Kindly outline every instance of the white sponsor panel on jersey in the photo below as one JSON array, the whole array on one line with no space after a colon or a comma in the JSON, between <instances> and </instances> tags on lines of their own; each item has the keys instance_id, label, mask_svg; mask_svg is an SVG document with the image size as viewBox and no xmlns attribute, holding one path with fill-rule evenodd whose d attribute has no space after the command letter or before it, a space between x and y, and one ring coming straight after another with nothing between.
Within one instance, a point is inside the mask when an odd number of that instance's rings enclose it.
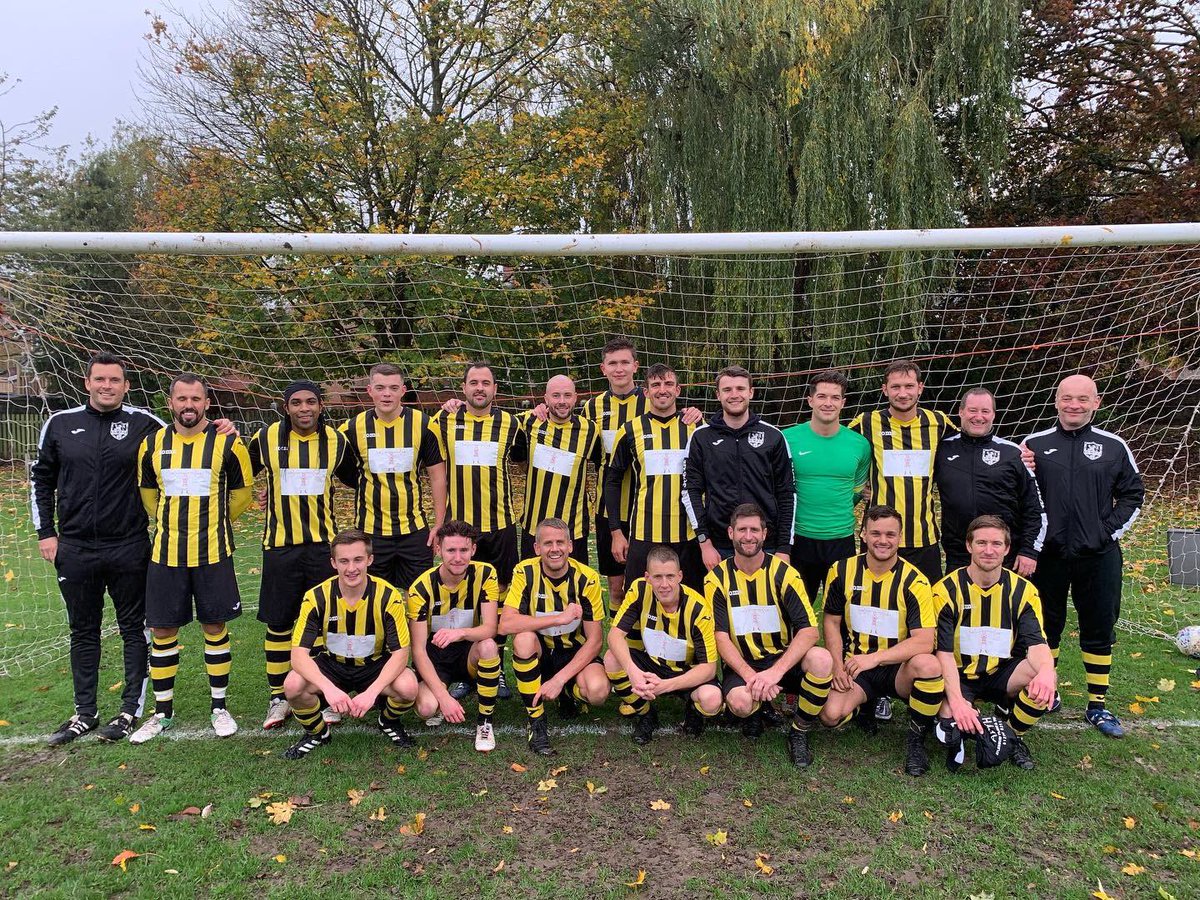
<instances>
[{"instance_id":1,"label":"white sponsor panel on jersey","mask_svg":"<svg viewBox=\"0 0 1200 900\"><path fill-rule=\"evenodd\" d=\"M321 496L324 492L326 477L325 469L303 468L283 468L280 473L280 491L283 496Z\"/></svg>"},{"instance_id":2,"label":"white sponsor panel on jersey","mask_svg":"<svg viewBox=\"0 0 1200 900\"><path fill-rule=\"evenodd\" d=\"M211 494L212 468L188 469L173 469L163 468L162 473L164 492L168 497L195 496L207 496Z\"/></svg>"},{"instance_id":3,"label":"white sponsor panel on jersey","mask_svg":"<svg viewBox=\"0 0 1200 900\"><path fill-rule=\"evenodd\" d=\"M685 662L687 653L687 641L670 635L658 629L645 629L642 634L643 642L646 652L651 656L658 659L676 662Z\"/></svg>"},{"instance_id":4,"label":"white sponsor panel on jersey","mask_svg":"<svg viewBox=\"0 0 1200 900\"><path fill-rule=\"evenodd\" d=\"M436 632L443 629L463 629L473 627L475 619L475 611L470 609L452 609L445 614L432 616L430 621L431 625L431 632Z\"/></svg>"},{"instance_id":5,"label":"white sponsor panel on jersey","mask_svg":"<svg viewBox=\"0 0 1200 900\"><path fill-rule=\"evenodd\" d=\"M555 637L571 633L579 629L581 620L577 619L566 624L549 626L538 629L539 634L549 637ZM560 615L560 612L548 611L538 611L533 614L537 618L544 618Z\"/></svg>"},{"instance_id":6,"label":"white sponsor panel on jersey","mask_svg":"<svg viewBox=\"0 0 1200 900\"><path fill-rule=\"evenodd\" d=\"M645 455L645 474L649 476L667 476L683 474L687 450L646 450Z\"/></svg>"},{"instance_id":7,"label":"white sponsor panel on jersey","mask_svg":"<svg viewBox=\"0 0 1200 900\"><path fill-rule=\"evenodd\" d=\"M532 463L534 468L562 476L570 476L575 469L576 453L542 444L535 444L533 451Z\"/></svg>"},{"instance_id":8,"label":"white sponsor panel on jersey","mask_svg":"<svg viewBox=\"0 0 1200 900\"><path fill-rule=\"evenodd\" d=\"M499 443L486 441L470 441L458 440L454 446L454 457L456 465L462 467L480 466L485 467L495 467L499 464L500 447Z\"/></svg>"},{"instance_id":9,"label":"white sponsor panel on jersey","mask_svg":"<svg viewBox=\"0 0 1200 900\"><path fill-rule=\"evenodd\" d=\"M877 637L895 640L899 638L899 611L883 609L857 604L851 604L849 608L850 614L850 624L853 631L860 634L869 634Z\"/></svg>"},{"instance_id":10,"label":"white sponsor panel on jersey","mask_svg":"<svg viewBox=\"0 0 1200 900\"><path fill-rule=\"evenodd\" d=\"M411 472L414 466L414 449L409 447L401 448L373 448L368 450L368 465L372 473L379 474L401 474Z\"/></svg>"},{"instance_id":11,"label":"white sponsor panel on jersey","mask_svg":"<svg viewBox=\"0 0 1200 900\"><path fill-rule=\"evenodd\" d=\"M931 472L931 462L932 456L929 450L885 450L883 454L883 476L888 477L929 477Z\"/></svg>"},{"instance_id":12,"label":"white sponsor panel on jersey","mask_svg":"<svg viewBox=\"0 0 1200 900\"><path fill-rule=\"evenodd\" d=\"M617 435L616 430L603 430L601 434L603 444L606 454L611 455L615 446Z\"/></svg>"},{"instance_id":13,"label":"white sponsor panel on jersey","mask_svg":"<svg viewBox=\"0 0 1200 900\"><path fill-rule=\"evenodd\" d=\"M962 655L981 655L1005 659L1010 658L1014 634L1008 629L983 626L961 626L959 633L959 650Z\"/></svg>"},{"instance_id":14,"label":"white sponsor panel on jersey","mask_svg":"<svg viewBox=\"0 0 1200 900\"><path fill-rule=\"evenodd\" d=\"M335 632L329 632L326 637L326 647L331 654L347 658L362 659L369 657L375 650L375 637L371 635L352 635Z\"/></svg>"},{"instance_id":15,"label":"white sponsor panel on jersey","mask_svg":"<svg viewBox=\"0 0 1200 900\"><path fill-rule=\"evenodd\" d=\"M731 608L731 625L735 634L743 636L753 634L769 634L782 633L783 628L778 607L771 605L751 605Z\"/></svg>"}]
</instances>

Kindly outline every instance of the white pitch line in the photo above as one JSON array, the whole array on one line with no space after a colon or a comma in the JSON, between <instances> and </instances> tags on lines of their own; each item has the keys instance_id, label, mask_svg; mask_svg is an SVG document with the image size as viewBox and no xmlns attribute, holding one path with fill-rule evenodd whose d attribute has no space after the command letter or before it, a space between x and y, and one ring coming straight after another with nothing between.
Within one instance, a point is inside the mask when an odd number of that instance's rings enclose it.
<instances>
[{"instance_id":1,"label":"white pitch line","mask_svg":"<svg viewBox=\"0 0 1200 900\"><path fill-rule=\"evenodd\" d=\"M300 731L292 729L281 732L265 732L258 728L242 729L230 738L218 739L210 729L183 725L165 732L153 742L236 740L254 739L278 741L282 748L300 736ZM550 734L559 736L582 735L628 735L628 726L605 726L589 724L570 724L550 727ZM1200 728L1200 720L1169 720L1155 719L1123 723L1127 731L1156 731ZM474 728L462 725L444 725L434 728L412 726L408 733L418 740L446 735L474 736ZM1085 720L1042 723L1034 727L1034 731L1081 732L1092 728ZM0 748L37 745L46 742L48 734L20 734L0 738ZM372 726L353 723L334 726L336 734L357 734L378 736L379 732ZM510 725L496 725L494 731L499 736L514 736L523 738L526 732L524 726ZM738 729L725 726L711 726L706 730L737 735ZM673 729L665 726L660 732L665 738ZM90 741L84 737L77 746L83 746Z\"/></svg>"}]
</instances>

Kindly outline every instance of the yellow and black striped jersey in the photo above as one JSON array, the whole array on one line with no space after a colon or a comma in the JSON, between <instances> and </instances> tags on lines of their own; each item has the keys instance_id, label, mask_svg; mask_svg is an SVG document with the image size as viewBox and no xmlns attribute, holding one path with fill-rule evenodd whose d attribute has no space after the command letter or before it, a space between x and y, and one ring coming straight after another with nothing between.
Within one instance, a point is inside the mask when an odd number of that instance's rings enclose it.
<instances>
[{"instance_id":1,"label":"yellow and black striped jersey","mask_svg":"<svg viewBox=\"0 0 1200 900\"><path fill-rule=\"evenodd\" d=\"M626 423L647 413L649 408L647 400L641 388L636 386L631 393L621 396L607 390L588 399L582 406L581 417L593 422L600 430L604 450L603 461L597 472L597 494L593 509L595 515L601 517L607 516L604 486L608 463L611 459L617 438ZM616 514L621 523L628 523L633 500L632 475L627 470L622 479L619 508Z\"/></svg>"},{"instance_id":2,"label":"yellow and black striped jersey","mask_svg":"<svg viewBox=\"0 0 1200 900\"><path fill-rule=\"evenodd\" d=\"M175 567L191 567L219 562L231 556L234 550L230 492L253 487L253 478L247 448L238 436L218 434L215 424L210 423L202 432L190 437L179 436L171 424L145 437L139 451L139 489L157 492L151 559L158 564Z\"/></svg>"},{"instance_id":3,"label":"yellow and black striped jersey","mask_svg":"<svg viewBox=\"0 0 1200 900\"><path fill-rule=\"evenodd\" d=\"M937 651L953 652L962 677L970 679L992 674L1014 656L1023 656L1029 647L1046 643L1039 595L1033 584L1010 570L1004 569L999 581L989 589L982 589L971 580L966 566L947 575L934 586L933 595L938 612Z\"/></svg>"},{"instance_id":4,"label":"yellow and black striped jersey","mask_svg":"<svg viewBox=\"0 0 1200 900\"><path fill-rule=\"evenodd\" d=\"M837 561L829 570L826 581L824 607L824 614L842 617L841 630L845 656L866 654L888 649L907 639L915 629L936 627L937 617L928 580L914 565L899 557L891 569L881 575L875 575L870 569L865 554Z\"/></svg>"},{"instance_id":5,"label":"yellow and black striped jersey","mask_svg":"<svg viewBox=\"0 0 1200 900\"><path fill-rule=\"evenodd\" d=\"M443 462L437 439L430 429L430 418L420 410L403 408L395 419L384 423L371 408L341 424L339 430L347 440L358 466L356 497L356 526L368 534L386 537L407 535L427 527L427 519L421 501L420 470Z\"/></svg>"},{"instance_id":6,"label":"yellow and black striped jersey","mask_svg":"<svg viewBox=\"0 0 1200 900\"><path fill-rule=\"evenodd\" d=\"M638 578L630 587L614 620L614 627L624 632L629 647L643 650L658 664L679 675L699 664L716 663L718 659L712 616L705 598L686 586L680 585L680 603L673 612L668 612L656 596L650 584L643 578Z\"/></svg>"},{"instance_id":7,"label":"yellow and black striped jersey","mask_svg":"<svg viewBox=\"0 0 1200 900\"><path fill-rule=\"evenodd\" d=\"M501 530L514 522L511 480L507 465L511 461L521 462L527 458L525 436L515 415L495 408L486 416L477 416L464 407L452 413L440 411L433 417L432 428L448 466L449 487L446 518L466 521L485 533Z\"/></svg>"},{"instance_id":8,"label":"yellow and black striped jersey","mask_svg":"<svg viewBox=\"0 0 1200 900\"><path fill-rule=\"evenodd\" d=\"M281 420L260 429L250 441L248 448L253 474L266 471L267 499L264 521L263 548L270 549L313 543L329 543L337 532L334 504L334 480L336 476L353 487L356 477L351 455L345 438L329 425L322 425L311 435L299 435Z\"/></svg>"},{"instance_id":9,"label":"yellow and black striped jersey","mask_svg":"<svg viewBox=\"0 0 1200 900\"><path fill-rule=\"evenodd\" d=\"M774 658L783 653L797 630L816 626L816 617L806 593L799 571L773 555L767 553L763 566L750 576L737 569L734 559L724 560L705 577L705 595L712 612L715 632L728 634L746 660L760 661Z\"/></svg>"},{"instance_id":10,"label":"yellow and black striped jersey","mask_svg":"<svg viewBox=\"0 0 1200 900\"><path fill-rule=\"evenodd\" d=\"M568 558L569 568L560 579L552 579L544 573L540 559L532 558L523 561L515 567L504 605L505 609L512 609L523 615L538 617L558 615L571 603L578 603L582 609L582 620L564 625L549 626L538 631L540 641L544 650L577 650L587 640L582 627L583 622L603 622L604 612L601 596L600 577L596 570Z\"/></svg>"},{"instance_id":11,"label":"yellow and black striped jersey","mask_svg":"<svg viewBox=\"0 0 1200 900\"><path fill-rule=\"evenodd\" d=\"M629 520L629 538L656 543L676 543L692 539L695 535L687 518L683 502L683 482L688 440L696 426L685 424L677 413L667 417L648 414L628 422L621 431L609 463L604 489L608 497L608 508L616 507L623 476L628 470L632 475L634 497ZM610 528L616 528L621 520L609 513Z\"/></svg>"},{"instance_id":12,"label":"yellow and black striped jersey","mask_svg":"<svg viewBox=\"0 0 1200 900\"><path fill-rule=\"evenodd\" d=\"M848 427L863 435L872 446L872 469L870 479L873 505L891 505L901 514L903 524L900 547L918 549L938 542L938 529L933 506L933 473L936 454L940 441L957 430L945 413L918 407L914 419L902 421L892 418L886 408L857 416Z\"/></svg>"},{"instance_id":13,"label":"yellow and black striped jersey","mask_svg":"<svg viewBox=\"0 0 1200 900\"><path fill-rule=\"evenodd\" d=\"M604 457L599 430L591 421L576 416L564 423L541 421L530 415L522 422L528 444L529 460L525 486L522 525L527 532L534 533L538 523L549 517L561 518L569 525L573 539L583 539L589 530L586 507L587 462L591 461L598 471L603 467Z\"/></svg>"},{"instance_id":14,"label":"yellow and black striped jersey","mask_svg":"<svg viewBox=\"0 0 1200 900\"><path fill-rule=\"evenodd\" d=\"M386 581L368 575L362 598L350 606L341 595L338 578L335 576L306 591L293 632L293 647L304 647L314 655L327 654L342 664L361 666L409 646L410 639L404 598L398 589Z\"/></svg>"},{"instance_id":15,"label":"yellow and black striped jersey","mask_svg":"<svg viewBox=\"0 0 1200 900\"><path fill-rule=\"evenodd\" d=\"M457 587L450 588L442 582L439 566L434 566L419 576L408 590L408 615L411 620L428 622L430 638L437 630L472 628L481 624L483 603L499 603L499 584L496 570L491 564L472 561Z\"/></svg>"}]
</instances>

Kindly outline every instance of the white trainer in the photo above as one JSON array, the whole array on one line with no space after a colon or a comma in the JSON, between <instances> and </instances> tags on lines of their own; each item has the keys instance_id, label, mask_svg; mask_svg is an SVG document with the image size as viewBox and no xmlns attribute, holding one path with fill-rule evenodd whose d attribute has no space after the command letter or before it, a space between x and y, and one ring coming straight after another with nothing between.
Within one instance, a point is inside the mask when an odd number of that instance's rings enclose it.
<instances>
[{"instance_id":1,"label":"white trainer","mask_svg":"<svg viewBox=\"0 0 1200 900\"><path fill-rule=\"evenodd\" d=\"M238 726L235 720L225 707L212 711L210 719L213 729L218 737L230 737L238 731Z\"/></svg>"},{"instance_id":2,"label":"white trainer","mask_svg":"<svg viewBox=\"0 0 1200 900\"><path fill-rule=\"evenodd\" d=\"M322 712L323 721L328 725L334 725L342 723L342 718L341 714L335 711L330 707L326 707Z\"/></svg>"},{"instance_id":3,"label":"white trainer","mask_svg":"<svg viewBox=\"0 0 1200 900\"><path fill-rule=\"evenodd\" d=\"M491 722L485 722L477 725L475 740L475 750L482 752L490 752L495 749L496 744L493 727Z\"/></svg>"},{"instance_id":4,"label":"white trainer","mask_svg":"<svg viewBox=\"0 0 1200 900\"><path fill-rule=\"evenodd\" d=\"M444 724L444 718L440 710L430 717L424 720L425 726L432 728L437 727Z\"/></svg>"},{"instance_id":5,"label":"white trainer","mask_svg":"<svg viewBox=\"0 0 1200 900\"><path fill-rule=\"evenodd\" d=\"M291 714L291 708L289 703L284 697L275 697L270 700L267 715L262 725L263 730L269 730L282 726L287 719Z\"/></svg>"},{"instance_id":6,"label":"white trainer","mask_svg":"<svg viewBox=\"0 0 1200 900\"><path fill-rule=\"evenodd\" d=\"M171 728L174 720L166 717L161 714L155 714L143 721L142 725L129 737L129 743L137 745L144 743L158 736L163 732Z\"/></svg>"}]
</instances>

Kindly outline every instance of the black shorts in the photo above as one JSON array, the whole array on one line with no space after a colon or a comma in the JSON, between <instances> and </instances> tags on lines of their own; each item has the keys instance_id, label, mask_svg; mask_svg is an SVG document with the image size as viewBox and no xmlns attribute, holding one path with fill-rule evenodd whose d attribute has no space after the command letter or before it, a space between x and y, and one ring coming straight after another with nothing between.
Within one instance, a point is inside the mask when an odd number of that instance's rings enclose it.
<instances>
[{"instance_id":1,"label":"black shorts","mask_svg":"<svg viewBox=\"0 0 1200 900\"><path fill-rule=\"evenodd\" d=\"M178 628L192 621L194 599L195 618L203 624L215 624L230 621L241 615L241 602L232 557L219 562L192 567L173 567L150 561L147 568L146 585L146 625L153 628Z\"/></svg>"},{"instance_id":2,"label":"black shorts","mask_svg":"<svg viewBox=\"0 0 1200 900\"><path fill-rule=\"evenodd\" d=\"M430 641L426 646L426 652L440 680L447 685L457 682L470 682L474 680L468 671L468 657L473 644L468 641L457 641L444 648L439 648Z\"/></svg>"},{"instance_id":3,"label":"black shorts","mask_svg":"<svg viewBox=\"0 0 1200 900\"><path fill-rule=\"evenodd\" d=\"M857 555L853 536L829 539L819 539L796 535L791 548L790 564L799 571L811 604L818 610L817 595L822 590L829 570L835 562Z\"/></svg>"},{"instance_id":4,"label":"black shorts","mask_svg":"<svg viewBox=\"0 0 1200 900\"><path fill-rule=\"evenodd\" d=\"M362 692L371 686L379 676L390 655L386 654L376 659L366 661L360 666L343 664L327 653L319 653L312 658L320 671L337 687L348 694Z\"/></svg>"},{"instance_id":5,"label":"black shorts","mask_svg":"<svg viewBox=\"0 0 1200 900\"><path fill-rule=\"evenodd\" d=\"M304 594L310 589L335 574L330 559L330 546L321 542L298 545L264 550L257 619L275 631L290 630L296 620Z\"/></svg>"},{"instance_id":6,"label":"black shorts","mask_svg":"<svg viewBox=\"0 0 1200 900\"><path fill-rule=\"evenodd\" d=\"M678 554L683 575L683 584L702 594L706 572L698 542L694 539L688 541L667 543L659 542L664 546L670 547ZM652 542L635 539L631 539L629 543L625 568L625 583L627 588L638 578L644 577L646 569L646 560L650 550L659 544ZM619 607L618 603L614 609Z\"/></svg>"},{"instance_id":7,"label":"black shorts","mask_svg":"<svg viewBox=\"0 0 1200 900\"><path fill-rule=\"evenodd\" d=\"M552 678L573 661L579 650L574 649L558 649L548 650L543 646L539 661L539 669L541 677L544 681ZM603 665L603 661L600 656L588 662L588 666L593 662Z\"/></svg>"},{"instance_id":8,"label":"black shorts","mask_svg":"<svg viewBox=\"0 0 1200 900\"><path fill-rule=\"evenodd\" d=\"M901 664L897 663L878 666L866 672L855 677L854 681L866 694L867 702L872 702L884 698L900 698L896 686L896 680Z\"/></svg>"},{"instance_id":9,"label":"black shorts","mask_svg":"<svg viewBox=\"0 0 1200 900\"><path fill-rule=\"evenodd\" d=\"M373 562L369 568L370 574L387 581L405 592L420 575L433 566L433 552L428 545L429 529L424 528L404 535L384 536L372 535Z\"/></svg>"},{"instance_id":10,"label":"black shorts","mask_svg":"<svg viewBox=\"0 0 1200 900\"><path fill-rule=\"evenodd\" d=\"M940 548L938 542L923 547L909 548L900 548L898 555L915 566L926 576L932 586L944 576Z\"/></svg>"},{"instance_id":11,"label":"black shorts","mask_svg":"<svg viewBox=\"0 0 1200 900\"><path fill-rule=\"evenodd\" d=\"M595 531L596 535L598 571L603 576L623 576L625 572L625 564L617 562L613 556L611 548L612 542L609 521L606 516L596 516L595 521ZM622 530L628 534L628 523L622 523Z\"/></svg>"},{"instance_id":12,"label":"black shorts","mask_svg":"<svg viewBox=\"0 0 1200 900\"><path fill-rule=\"evenodd\" d=\"M674 672L669 668L653 659L645 650L631 647L629 651L633 663L644 672L651 673L662 679L676 678L680 673ZM693 687L670 693L677 695L689 695L697 688ZM703 683L697 687L707 684L718 685L715 677L708 682Z\"/></svg>"},{"instance_id":13,"label":"black shorts","mask_svg":"<svg viewBox=\"0 0 1200 900\"><path fill-rule=\"evenodd\" d=\"M481 534L472 560L491 564L496 570L499 584L503 587L511 582L513 571L518 561L518 539L516 526L511 524L505 528Z\"/></svg>"},{"instance_id":14,"label":"black shorts","mask_svg":"<svg viewBox=\"0 0 1200 900\"><path fill-rule=\"evenodd\" d=\"M969 679L960 675L960 686L963 697L970 702L979 700L1007 705L1010 700L1007 687L1014 671L1023 662L1021 658L1014 657L1009 659L990 675Z\"/></svg>"},{"instance_id":15,"label":"black shorts","mask_svg":"<svg viewBox=\"0 0 1200 900\"><path fill-rule=\"evenodd\" d=\"M569 556L581 564L590 566L588 547L588 536L586 532L582 537L572 539L573 546ZM527 531L522 530L520 543L521 551L520 556L521 560L532 558L535 554L534 547L534 535Z\"/></svg>"},{"instance_id":16,"label":"black shorts","mask_svg":"<svg viewBox=\"0 0 1200 900\"><path fill-rule=\"evenodd\" d=\"M778 685L784 693L794 694L799 693L804 674L801 664L797 665L784 674ZM745 686L745 679L729 666L725 671L721 684L722 694L726 697L733 689ZM746 660L756 672L764 671L772 666L779 657L772 657L758 661Z\"/></svg>"}]
</instances>

